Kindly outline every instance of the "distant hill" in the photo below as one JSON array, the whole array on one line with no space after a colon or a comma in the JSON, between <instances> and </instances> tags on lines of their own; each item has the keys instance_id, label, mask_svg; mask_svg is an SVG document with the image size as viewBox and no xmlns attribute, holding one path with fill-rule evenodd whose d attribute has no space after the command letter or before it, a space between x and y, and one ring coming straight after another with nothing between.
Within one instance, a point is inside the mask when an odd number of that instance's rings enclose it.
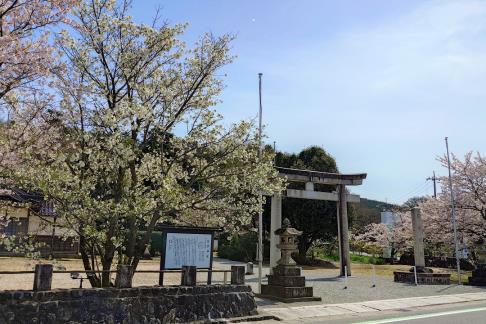
<instances>
[{"instance_id":1,"label":"distant hill","mask_svg":"<svg viewBox=\"0 0 486 324\"><path fill-rule=\"evenodd\" d=\"M356 213L355 219L353 221L353 228L358 229L362 228L371 223L379 223L381 220L381 211L394 207L395 205L380 201L365 198L361 198L359 205L354 205Z\"/></svg>"},{"instance_id":2,"label":"distant hill","mask_svg":"<svg viewBox=\"0 0 486 324\"><path fill-rule=\"evenodd\" d=\"M389 209L395 206L394 204L390 204L385 202L364 198L361 198L360 201L360 206L365 208L378 209L379 211L380 212L384 210L385 209Z\"/></svg>"}]
</instances>

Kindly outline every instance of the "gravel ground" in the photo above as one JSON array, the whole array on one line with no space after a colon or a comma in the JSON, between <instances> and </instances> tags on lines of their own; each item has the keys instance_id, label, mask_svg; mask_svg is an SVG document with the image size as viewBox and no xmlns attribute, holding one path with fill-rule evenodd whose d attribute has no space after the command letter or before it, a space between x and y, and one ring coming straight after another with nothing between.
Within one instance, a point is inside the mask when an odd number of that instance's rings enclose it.
<instances>
[{"instance_id":1,"label":"gravel ground","mask_svg":"<svg viewBox=\"0 0 486 324\"><path fill-rule=\"evenodd\" d=\"M14 274L0 275L0 290L32 290L34 274ZM0 257L0 271L21 271L25 270L29 271L34 269L36 263L31 260L18 257ZM55 274L53 276L52 289L63 288L79 288L79 280L75 280L71 279L69 274ZM83 269L82 263L80 259L62 259L54 262L54 270L66 270L70 271ZM149 286L158 284L158 273L144 273L142 274L135 274L133 284L135 286ZM140 270L158 270L160 261L159 257L152 260L142 260L137 269ZM164 284L169 285L180 284L180 273L169 273L164 275ZM215 273L213 276L213 283L222 283L225 276L221 273ZM214 262L213 269L230 269L229 265L225 263L221 264ZM207 278L207 274L200 273L197 279L202 284L206 282ZM82 287L87 288L91 287L88 281L84 279ZM230 280L229 273L226 280ZM113 282L115 274L112 274ZM48 263L44 259L43 263Z\"/></svg>"},{"instance_id":2,"label":"gravel ground","mask_svg":"<svg viewBox=\"0 0 486 324\"><path fill-rule=\"evenodd\" d=\"M456 294L464 293L485 292L486 287L477 287L473 286L452 284L453 285L421 285L417 286L408 284L399 283L395 283L392 276L388 275L380 275L372 276L371 266L360 264L353 264L353 276L349 277L346 284L344 278L339 277L339 269L304 269L302 274L306 276L306 285L314 287L314 295L322 298L322 302L317 303L331 304L402 298L428 296ZM281 307L287 305L296 305L303 304L308 305L313 303L296 303L288 304L257 298L258 306L271 307ZM254 291L258 291L257 267L254 276L247 276L247 283L251 285ZM263 270L264 284L266 284L265 275L269 273L269 269L266 266ZM399 270L408 270L411 266L395 266ZM377 265L377 273L384 272Z\"/></svg>"},{"instance_id":3,"label":"gravel ground","mask_svg":"<svg viewBox=\"0 0 486 324\"><path fill-rule=\"evenodd\" d=\"M372 276L365 275L355 276L348 278L347 288L344 290L345 284L344 279L339 277L326 275L306 275L306 281L308 286L314 287L314 295L323 298L321 303L330 304L356 302L376 300L442 295L479 292L486 292L484 288L464 285L421 285L417 286L413 285L393 282L393 278L388 276L378 276L376 279L376 286L372 288ZM271 307L274 306L280 307L286 304L259 299L258 301L259 305Z\"/></svg>"},{"instance_id":4,"label":"gravel ground","mask_svg":"<svg viewBox=\"0 0 486 324\"><path fill-rule=\"evenodd\" d=\"M374 300L425 296L454 294L486 291L486 288L453 285L445 286L428 285L418 286L398 283L394 283L389 270L385 272L383 267L377 266L376 287L372 287L371 267L366 265L353 264L353 277L348 278L347 289L344 289L345 283L343 278L338 277L339 269L304 268L303 273L306 277L308 286L314 286L314 295L322 297L322 303L328 304ZM33 274L21 274L17 275L0 275L0 290L7 290L20 289L27 290L32 289ZM33 262L22 258L0 258L0 270L32 270L34 266ZM53 288L74 288L79 286L79 281L70 279L69 274L54 274L53 281ZM144 274L135 274L133 286L154 285L158 283L158 274ZM67 270L82 270L81 260L77 259L58 260L56 267L63 267ZM238 262L215 258L213 268L218 269L230 269L231 265L245 265ZM141 261L138 270L157 270L159 266L159 259ZM259 290L257 277L258 269L255 264L255 274L247 276L246 280L255 292ZM180 280L180 274L165 274L165 284L178 284ZM283 306L284 304L267 300L258 299L258 304L266 307ZM216 272L213 276L213 283L223 283L223 274ZM204 283L206 279L206 274L199 274L198 282ZM263 267L264 283L266 283L265 275L269 273L269 267ZM409 269L409 266L394 266L394 269L404 270ZM90 287L89 282L84 281L84 287Z\"/></svg>"}]
</instances>

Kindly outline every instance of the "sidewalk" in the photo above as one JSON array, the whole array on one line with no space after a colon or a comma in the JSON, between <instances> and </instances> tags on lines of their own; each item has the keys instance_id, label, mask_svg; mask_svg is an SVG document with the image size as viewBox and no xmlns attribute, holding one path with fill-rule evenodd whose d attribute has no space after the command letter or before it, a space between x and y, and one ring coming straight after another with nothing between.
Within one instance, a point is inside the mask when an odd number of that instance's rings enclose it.
<instances>
[{"instance_id":1,"label":"sidewalk","mask_svg":"<svg viewBox=\"0 0 486 324\"><path fill-rule=\"evenodd\" d=\"M259 313L262 314L275 316L281 320L302 320L324 316L353 315L364 313L374 313L386 311L415 308L420 307L452 304L476 301L486 301L486 291L479 293L470 293L450 295L404 298L400 299L379 300L353 303L327 304L303 306L275 307L259 307Z\"/></svg>"}]
</instances>

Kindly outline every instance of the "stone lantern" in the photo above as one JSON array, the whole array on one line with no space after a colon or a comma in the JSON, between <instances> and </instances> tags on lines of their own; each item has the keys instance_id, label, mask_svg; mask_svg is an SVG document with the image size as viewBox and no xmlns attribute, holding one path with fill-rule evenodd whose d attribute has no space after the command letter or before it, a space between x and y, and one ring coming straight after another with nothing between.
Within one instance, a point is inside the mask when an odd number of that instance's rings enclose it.
<instances>
[{"instance_id":1,"label":"stone lantern","mask_svg":"<svg viewBox=\"0 0 486 324\"><path fill-rule=\"evenodd\" d=\"M281 258L277 262L278 265L285 266L295 266L296 262L292 259L291 254L298 251L298 246L297 237L302 235L302 231L298 231L298 230L290 226L290 221L286 218L284 220L281 228L276 230L274 234L279 235L280 239L279 244L276 245L281 251Z\"/></svg>"},{"instance_id":2,"label":"stone lantern","mask_svg":"<svg viewBox=\"0 0 486 324\"><path fill-rule=\"evenodd\" d=\"M285 302L321 301L321 297L313 297L313 287L305 287L305 277L301 275L301 268L297 266L295 261L292 259L291 254L297 251L297 239L303 232L291 227L289 219L285 219L282 224L281 228L277 229L274 233L280 237L279 242L276 246L281 250L281 257L277 262L277 266L272 268L273 272L268 276L268 285L261 285L261 297L279 300Z\"/></svg>"}]
</instances>

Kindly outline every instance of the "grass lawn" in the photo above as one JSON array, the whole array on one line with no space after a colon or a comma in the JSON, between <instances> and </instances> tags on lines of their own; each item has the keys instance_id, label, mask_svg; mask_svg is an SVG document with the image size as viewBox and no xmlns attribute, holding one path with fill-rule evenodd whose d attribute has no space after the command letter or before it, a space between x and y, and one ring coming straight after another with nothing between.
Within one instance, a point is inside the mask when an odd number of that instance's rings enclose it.
<instances>
[{"instance_id":1,"label":"grass lawn","mask_svg":"<svg viewBox=\"0 0 486 324\"><path fill-rule=\"evenodd\" d=\"M406 265L375 265L375 274L378 276L393 277L393 271L409 271L412 266ZM352 262L352 274L357 276L362 275L373 276L373 264L357 263ZM455 269L437 268L432 267L433 271L439 273L451 273L451 282L456 283L458 279L457 273ZM326 269L315 267L305 266L303 269L318 272L324 272L328 273L332 271L336 272L335 269ZM464 285L468 283L468 277L472 275L472 271L461 271L461 281ZM332 262L336 268L339 268L339 263L335 262Z\"/></svg>"}]
</instances>

